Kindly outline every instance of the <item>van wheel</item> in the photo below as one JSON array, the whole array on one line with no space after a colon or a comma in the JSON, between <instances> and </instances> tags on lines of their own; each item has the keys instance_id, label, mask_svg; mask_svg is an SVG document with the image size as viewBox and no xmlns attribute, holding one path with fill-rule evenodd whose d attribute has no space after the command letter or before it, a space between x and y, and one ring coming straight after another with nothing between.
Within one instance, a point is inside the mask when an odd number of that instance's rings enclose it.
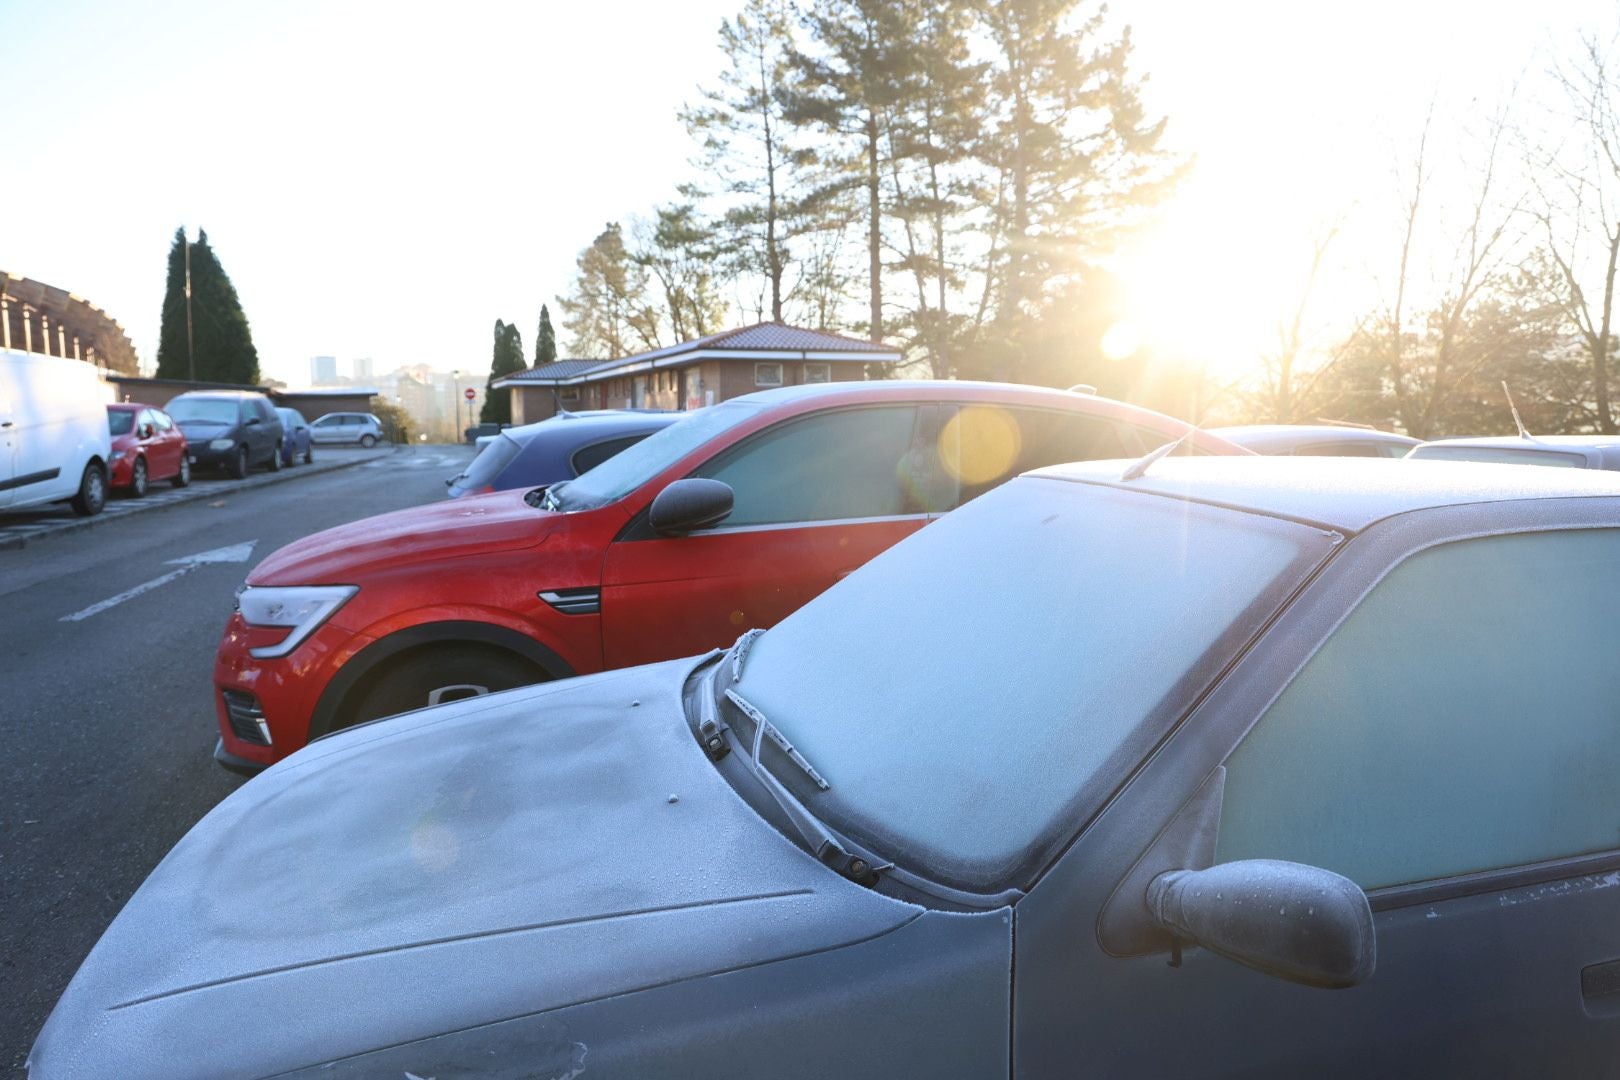
<instances>
[{"instance_id":1,"label":"van wheel","mask_svg":"<svg viewBox=\"0 0 1620 1080\"><path fill-rule=\"evenodd\" d=\"M516 655L485 646L451 643L420 645L398 657L368 679L370 685L353 708L336 720L335 729L406 712L547 681L548 677L539 667Z\"/></svg>"},{"instance_id":2,"label":"van wheel","mask_svg":"<svg viewBox=\"0 0 1620 1080\"><path fill-rule=\"evenodd\" d=\"M132 472L131 493L133 497L139 498L147 494L149 486L147 465L144 458L137 457L132 466Z\"/></svg>"},{"instance_id":3,"label":"van wheel","mask_svg":"<svg viewBox=\"0 0 1620 1080\"><path fill-rule=\"evenodd\" d=\"M361 436L359 441L362 448L370 449L376 444L377 440L373 435L368 433Z\"/></svg>"},{"instance_id":4,"label":"van wheel","mask_svg":"<svg viewBox=\"0 0 1620 1080\"><path fill-rule=\"evenodd\" d=\"M278 442L275 446L271 457L268 463L268 470L271 472L279 472L283 466L283 449L282 444Z\"/></svg>"},{"instance_id":5,"label":"van wheel","mask_svg":"<svg viewBox=\"0 0 1620 1080\"><path fill-rule=\"evenodd\" d=\"M179 471L170 481L175 488L183 488L189 485L191 478L191 468L188 455L183 453L180 460Z\"/></svg>"},{"instance_id":6,"label":"van wheel","mask_svg":"<svg viewBox=\"0 0 1620 1080\"><path fill-rule=\"evenodd\" d=\"M242 479L247 476L249 468L248 452L246 446L239 446L227 464L227 471L234 479Z\"/></svg>"},{"instance_id":7,"label":"van wheel","mask_svg":"<svg viewBox=\"0 0 1620 1080\"><path fill-rule=\"evenodd\" d=\"M81 516L94 516L104 510L107 494L107 477L104 467L96 462L90 462L85 468L77 494L70 500L70 504L75 513Z\"/></svg>"}]
</instances>

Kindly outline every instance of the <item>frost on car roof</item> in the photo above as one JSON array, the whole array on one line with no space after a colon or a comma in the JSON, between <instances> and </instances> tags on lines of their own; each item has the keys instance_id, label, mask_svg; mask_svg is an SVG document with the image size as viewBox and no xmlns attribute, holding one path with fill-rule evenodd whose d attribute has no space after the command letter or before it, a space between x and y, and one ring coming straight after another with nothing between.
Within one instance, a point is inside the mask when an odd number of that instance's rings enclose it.
<instances>
[{"instance_id":1,"label":"frost on car roof","mask_svg":"<svg viewBox=\"0 0 1620 1080\"><path fill-rule=\"evenodd\" d=\"M1037 477L1107 485L1292 518L1344 531L1357 531L1385 517L1422 508L1530 498L1620 496L1620 474L1595 470L1532 469L1519 466L1464 462L1343 458L1229 457L1167 457L1140 478L1120 484L1126 461L1072 463L1034 471Z\"/></svg>"}]
</instances>

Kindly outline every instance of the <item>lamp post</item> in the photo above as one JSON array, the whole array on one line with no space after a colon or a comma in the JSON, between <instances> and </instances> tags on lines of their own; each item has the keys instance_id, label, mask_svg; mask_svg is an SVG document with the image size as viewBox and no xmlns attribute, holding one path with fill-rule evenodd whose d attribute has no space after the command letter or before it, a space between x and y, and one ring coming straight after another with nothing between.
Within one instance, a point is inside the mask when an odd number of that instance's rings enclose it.
<instances>
[{"instance_id":1,"label":"lamp post","mask_svg":"<svg viewBox=\"0 0 1620 1080\"><path fill-rule=\"evenodd\" d=\"M460 415L461 399L459 385L459 369L452 371L452 395L455 412L455 423L452 433L452 443L459 443L461 439L461 428Z\"/></svg>"}]
</instances>

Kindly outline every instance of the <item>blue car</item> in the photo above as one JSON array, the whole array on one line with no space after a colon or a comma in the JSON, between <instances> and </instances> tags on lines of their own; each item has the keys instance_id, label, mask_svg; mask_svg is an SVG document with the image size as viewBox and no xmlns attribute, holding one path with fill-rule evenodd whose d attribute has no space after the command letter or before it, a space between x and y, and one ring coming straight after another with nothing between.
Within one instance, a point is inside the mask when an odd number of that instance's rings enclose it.
<instances>
[{"instance_id":1,"label":"blue car","mask_svg":"<svg viewBox=\"0 0 1620 1080\"><path fill-rule=\"evenodd\" d=\"M534 424L508 428L490 437L464 473L447 481L449 498L526 487L540 487L574 478L689 413L627 410L606 410L579 413L565 413Z\"/></svg>"},{"instance_id":2,"label":"blue car","mask_svg":"<svg viewBox=\"0 0 1620 1080\"><path fill-rule=\"evenodd\" d=\"M1317 458L1212 456L1066 464L1019 477L940 517L762 633L745 630L730 650L469 698L337 732L277 764L222 801L164 858L89 953L31 1050L29 1080L258 1077L310 1080L429 1077L1067 1080L1071 1078L1620 1076L1620 674L1613 597L1620 593L1620 477L1602 471ZM615 558L653 559L694 539L637 529L629 514ZM545 587L545 550L513 593ZM626 617L608 589L596 620ZM740 553L758 526L730 529Z\"/></svg>"},{"instance_id":3,"label":"blue car","mask_svg":"<svg viewBox=\"0 0 1620 1080\"><path fill-rule=\"evenodd\" d=\"M284 432L281 454L283 464L291 465L301 461L307 464L312 462L312 434L310 426L303 416L294 408L278 407L276 411L281 416Z\"/></svg>"}]
</instances>

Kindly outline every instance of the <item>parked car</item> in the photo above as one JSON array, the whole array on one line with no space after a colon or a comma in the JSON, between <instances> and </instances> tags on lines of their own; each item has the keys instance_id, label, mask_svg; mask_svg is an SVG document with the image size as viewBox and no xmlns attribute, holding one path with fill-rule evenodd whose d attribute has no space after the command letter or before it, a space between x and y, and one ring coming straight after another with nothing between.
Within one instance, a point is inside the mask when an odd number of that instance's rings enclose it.
<instances>
[{"instance_id":1,"label":"parked car","mask_svg":"<svg viewBox=\"0 0 1620 1080\"><path fill-rule=\"evenodd\" d=\"M680 412L599 411L579 413L565 413L534 424L508 428L489 438L463 473L447 482L449 498L517 488L532 488L574 478L684 416Z\"/></svg>"},{"instance_id":2,"label":"parked car","mask_svg":"<svg viewBox=\"0 0 1620 1080\"><path fill-rule=\"evenodd\" d=\"M313 441L322 444L347 444L354 443L369 449L383 439L383 426L379 418L369 413L339 412L326 414L312 421L310 425Z\"/></svg>"},{"instance_id":3,"label":"parked car","mask_svg":"<svg viewBox=\"0 0 1620 1080\"><path fill-rule=\"evenodd\" d=\"M484 440L495 436L504 429L502 424L490 422L483 422L466 427L463 432L464 441L480 446L484 444Z\"/></svg>"},{"instance_id":4,"label":"parked car","mask_svg":"<svg viewBox=\"0 0 1620 1080\"><path fill-rule=\"evenodd\" d=\"M1221 437L1259 454L1273 455L1401 458L1421 440L1391 432L1345 425L1278 425L1218 426L1209 430Z\"/></svg>"},{"instance_id":5,"label":"parked car","mask_svg":"<svg viewBox=\"0 0 1620 1080\"><path fill-rule=\"evenodd\" d=\"M152 482L167 480L175 487L186 487L190 481L190 465L185 437L175 423L164 410L138 403L117 403L106 406L106 416L111 438L110 483L113 488L126 490L135 497L145 496Z\"/></svg>"},{"instance_id":6,"label":"parked car","mask_svg":"<svg viewBox=\"0 0 1620 1080\"><path fill-rule=\"evenodd\" d=\"M231 795L169 853L89 954L33 1046L30 1077L399 1076L1005 1077L1138 1076L1597 1076L1620 1072L1612 971L1620 954L1620 735L1613 596L1620 591L1620 477L1421 462L1392 475L1371 462L1249 458L1067 465L1016 479L885 553L762 635L744 632L730 650L451 704L326 738Z\"/></svg>"},{"instance_id":7,"label":"parked car","mask_svg":"<svg viewBox=\"0 0 1620 1080\"><path fill-rule=\"evenodd\" d=\"M110 438L104 404L112 395L93 365L76 360L11 350L0 350L0 510L13 511L66 501L77 514L88 516L102 512L107 497Z\"/></svg>"},{"instance_id":8,"label":"parked car","mask_svg":"<svg viewBox=\"0 0 1620 1080\"><path fill-rule=\"evenodd\" d=\"M310 425L296 409L279 406L276 410L282 421L284 432L282 450L282 463L290 466L300 460L307 464L312 463L313 457L312 452L313 438Z\"/></svg>"},{"instance_id":9,"label":"parked car","mask_svg":"<svg viewBox=\"0 0 1620 1080\"><path fill-rule=\"evenodd\" d=\"M237 479L244 478L252 467L263 465L276 472L282 467L283 426L274 406L265 395L249 391L190 391L168 401L167 410L186 438L190 463L193 468L220 468Z\"/></svg>"},{"instance_id":10,"label":"parked car","mask_svg":"<svg viewBox=\"0 0 1620 1080\"><path fill-rule=\"evenodd\" d=\"M668 659L727 642L746 626L769 626L905 535L1028 467L1081 458L1133 456L1190 432L1180 421L1105 399L1044 389L980 383L882 381L807 385L760 392L695 412L542 496L513 490L386 514L317 534L274 552L251 573L221 640L215 670L221 764L244 771L270 764L327 731L429 704L559 677ZM1206 433L1188 437L1205 452L1243 452Z\"/></svg>"},{"instance_id":11,"label":"parked car","mask_svg":"<svg viewBox=\"0 0 1620 1080\"><path fill-rule=\"evenodd\" d=\"M1595 469L1620 469L1620 436L1608 435L1454 438L1426 442L1414 448L1407 456L1414 459L1487 462Z\"/></svg>"}]
</instances>

